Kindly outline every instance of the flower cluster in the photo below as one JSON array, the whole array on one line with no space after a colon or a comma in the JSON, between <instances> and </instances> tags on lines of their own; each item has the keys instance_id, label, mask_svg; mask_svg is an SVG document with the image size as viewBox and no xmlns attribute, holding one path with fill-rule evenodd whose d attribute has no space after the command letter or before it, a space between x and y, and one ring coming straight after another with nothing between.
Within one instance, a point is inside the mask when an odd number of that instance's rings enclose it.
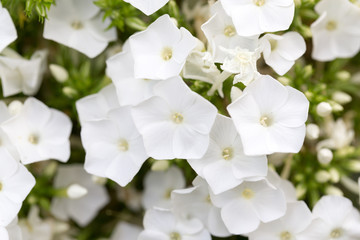
<instances>
[{"instance_id":1,"label":"flower cluster","mask_svg":"<svg viewBox=\"0 0 360 240\"><path fill-rule=\"evenodd\" d=\"M360 2L345 0L220 0L216 1L134 0L67 0L28 2L1 0L0 5L0 71L3 100L0 105L0 240L74 240L99 239L122 240L209 240L213 239L284 240L360 240L360 213L356 206L360 188L360 148L359 143L360 113L357 108L360 88L360 71L352 76L360 62ZM13 13L23 8L28 14L33 6L41 19L46 18L40 31L33 19Z\"/></svg>"}]
</instances>

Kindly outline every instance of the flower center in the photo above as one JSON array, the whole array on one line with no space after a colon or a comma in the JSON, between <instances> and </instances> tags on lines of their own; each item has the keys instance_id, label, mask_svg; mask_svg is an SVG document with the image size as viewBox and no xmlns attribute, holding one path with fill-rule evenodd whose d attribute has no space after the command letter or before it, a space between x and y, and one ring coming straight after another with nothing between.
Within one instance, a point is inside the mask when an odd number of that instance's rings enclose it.
<instances>
[{"instance_id":1,"label":"flower center","mask_svg":"<svg viewBox=\"0 0 360 240\"><path fill-rule=\"evenodd\" d=\"M223 149L222 154L223 159L227 160L231 160L233 157L233 149L230 147L226 147L228 148Z\"/></svg>"},{"instance_id":2,"label":"flower center","mask_svg":"<svg viewBox=\"0 0 360 240\"><path fill-rule=\"evenodd\" d=\"M269 127L272 123L272 119L270 117L266 116L262 116L259 121L261 125L265 127Z\"/></svg>"},{"instance_id":3,"label":"flower center","mask_svg":"<svg viewBox=\"0 0 360 240\"><path fill-rule=\"evenodd\" d=\"M234 27L235 26L229 25L225 27L224 31L224 35L228 37L233 37L236 33L236 31Z\"/></svg>"},{"instance_id":4,"label":"flower center","mask_svg":"<svg viewBox=\"0 0 360 240\"><path fill-rule=\"evenodd\" d=\"M1 181L0 183L0 193L2 191L3 187L3 185Z\"/></svg>"},{"instance_id":5,"label":"flower center","mask_svg":"<svg viewBox=\"0 0 360 240\"><path fill-rule=\"evenodd\" d=\"M169 47L164 47L162 51L161 56L164 61L168 61L172 58L173 54L173 52L171 48Z\"/></svg>"},{"instance_id":6,"label":"flower center","mask_svg":"<svg viewBox=\"0 0 360 240\"><path fill-rule=\"evenodd\" d=\"M183 116L179 113L175 113L172 115L172 119L174 123L179 124L183 122Z\"/></svg>"},{"instance_id":7,"label":"flower center","mask_svg":"<svg viewBox=\"0 0 360 240\"><path fill-rule=\"evenodd\" d=\"M246 188L242 193L242 195L245 199L249 199L248 200L253 198L254 196L254 192L250 189Z\"/></svg>"},{"instance_id":8,"label":"flower center","mask_svg":"<svg viewBox=\"0 0 360 240\"><path fill-rule=\"evenodd\" d=\"M341 237L342 235L342 230L338 228L336 229L334 229L330 234L330 236L332 239L336 239Z\"/></svg>"},{"instance_id":9,"label":"flower center","mask_svg":"<svg viewBox=\"0 0 360 240\"><path fill-rule=\"evenodd\" d=\"M326 29L330 31L334 31L337 27L337 23L334 21L328 21L326 25Z\"/></svg>"},{"instance_id":10,"label":"flower center","mask_svg":"<svg viewBox=\"0 0 360 240\"><path fill-rule=\"evenodd\" d=\"M263 6L265 4L266 0L253 0L254 4L259 7Z\"/></svg>"},{"instance_id":11,"label":"flower center","mask_svg":"<svg viewBox=\"0 0 360 240\"><path fill-rule=\"evenodd\" d=\"M287 231L285 231L281 233L280 238L282 240L291 240L292 239L292 235Z\"/></svg>"},{"instance_id":12,"label":"flower center","mask_svg":"<svg viewBox=\"0 0 360 240\"><path fill-rule=\"evenodd\" d=\"M76 20L71 23L71 27L76 30L79 30L83 28L84 26L82 22L80 21Z\"/></svg>"},{"instance_id":13,"label":"flower center","mask_svg":"<svg viewBox=\"0 0 360 240\"><path fill-rule=\"evenodd\" d=\"M34 145L38 144L39 140L39 137L37 135L33 134L31 134L28 139L29 142Z\"/></svg>"},{"instance_id":14,"label":"flower center","mask_svg":"<svg viewBox=\"0 0 360 240\"><path fill-rule=\"evenodd\" d=\"M181 235L180 234L176 232L172 232L170 235L170 240L181 240Z\"/></svg>"},{"instance_id":15,"label":"flower center","mask_svg":"<svg viewBox=\"0 0 360 240\"><path fill-rule=\"evenodd\" d=\"M124 152L128 151L129 147L129 145L127 141L125 140L120 140L118 143L118 147L120 151Z\"/></svg>"},{"instance_id":16,"label":"flower center","mask_svg":"<svg viewBox=\"0 0 360 240\"><path fill-rule=\"evenodd\" d=\"M277 48L278 44L278 42L277 41L273 39L269 39L269 42L271 47L271 51L273 51Z\"/></svg>"}]
</instances>

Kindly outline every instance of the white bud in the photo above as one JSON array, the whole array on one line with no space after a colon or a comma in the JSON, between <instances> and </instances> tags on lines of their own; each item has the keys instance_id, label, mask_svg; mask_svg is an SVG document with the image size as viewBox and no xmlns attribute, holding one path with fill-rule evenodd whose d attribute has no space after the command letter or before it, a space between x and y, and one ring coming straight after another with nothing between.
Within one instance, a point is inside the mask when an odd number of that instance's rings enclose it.
<instances>
[{"instance_id":1,"label":"white bud","mask_svg":"<svg viewBox=\"0 0 360 240\"><path fill-rule=\"evenodd\" d=\"M314 140L319 138L320 133L320 129L318 125L311 123L306 126L306 137L311 140Z\"/></svg>"},{"instance_id":2,"label":"white bud","mask_svg":"<svg viewBox=\"0 0 360 240\"><path fill-rule=\"evenodd\" d=\"M169 167L169 162L165 160L166 161L162 160L157 160L159 161L156 161L152 164L151 169L153 171L164 171L168 169Z\"/></svg>"},{"instance_id":3,"label":"white bud","mask_svg":"<svg viewBox=\"0 0 360 240\"><path fill-rule=\"evenodd\" d=\"M98 176L92 175L91 177L93 182L99 185L103 185L106 184L107 180L107 178L100 177Z\"/></svg>"},{"instance_id":4,"label":"white bud","mask_svg":"<svg viewBox=\"0 0 360 240\"><path fill-rule=\"evenodd\" d=\"M231 101L233 102L242 95L243 91L237 87L233 86L231 89L231 94L230 92L231 97Z\"/></svg>"},{"instance_id":5,"label":"white bud","mask_svg":"<svg viewBox=\"0 0 360 240\"><path fill-rule=\"evenodd\" d=\"M360 172L360 161L358 160L349 160L348 163L348 169L351 171L356 172Z\"/></svg>"},{"instance_id":6,"label":"white bud","mask_svg":"<svg viewBox=\"0 0 360 240\"><path fill-rule=\"evenodd\" d=\"M14 116L21 112L21 111L23 107L23 103L17 100L15 100L11 102L8 106L8 110L10 114L10 115Z\"/></svg>"},{"instance_id":7,"label":"white bud","mask_svg":"<svg viewBox=\"0 0 360 240\"><path fill-rule=\"evenodd\" d=\"M318 171L315 175L316 180L320 183L324 183L329 181L331 177L330 174L329 172L328 174L328 172L324 170L319 170L321 171Z\"/></svg>"},{"instance_id":8,"label":"white bud","mask_svg":"<svg viewBox=\"0 0 360 240\"><path fill-rule=\"evenodd\" d=\"M337 169L333 168L332 167L329 171L330 174L330 178L333 183L338 183L340 180L340 174Z\"/></svg>"},{"instance_id":9,"label":"white bud","mask_svg":"<svg viewBox=\"0 0 360 240\"><path fill-rule=\"evenodd\" d=\"M332 102L332 106L331 104L332 108L332 110L335 112L339 112L344 110L343 106L339 104L336 102Z\"/></svg>"},{"instance_id":10,"label":"white bud","mask_svg":"<svg viewBox=\"0 0 360 240\"><path fill-rule=\"evenodd\" d=\"M331 105L327 102L322 102L317 105L316 110L317 114L322 117L325 117L330 115L332 111L332 109Z\"/></svg>"},{"instance_id":11,"label":"white bud","mask_svg":"<svg viewBox=\"0 0 360 240\"><path fill-rule=\"evenodd\" d=\"M70 98L72 98L76 96L78 94L76 90L70 87L67 86L62 89L62 90L65 95Z\"/></svg>"},{"instance_id":12,"label":"white bud","mask_svg":"<svg viewBox=\"0 0 360 240\"><path fill-rule=\"evenodd\" d=\"M171 20L175 25L176 26L178 27L178 22L176 18L171 17L170 20L171 18Z\"/></svg>"},{"instance_id":13,"label":"white bud","mask_svg":"<svg viewBox=\"0 0 360 240\"><path fill-rule=\"evenodd\" d=\"M54 233L59 234L59 233L63 233L69 230L70 228L69 224L65 222L55 222L53 225L53 229L52 229Z\"/></svg>"},{"instance_id":14,"label":"white bud","mask_svg":"<svg viewBox=\"0 0 360 240\"><path fill-rule=\"evenodd\" d=\"M329 186L325 189L325 193L328 195L344 196L342 195L344 195L341 189L338 188L334 186Z\"/></svg>"},{"instance_id":15,"label":"white bud","mask_svg":"<svg viewBox=\"0 0 360 240\"><path fill-rule=\"evenodd\" d=\"M324 165L325 165L329 164L332 160L333 159L333 155L332 151L327 148L323 148L319 150L317 154L317 158L320 163Z\"/></svg>"},{"instance_id":16,"label":"white bud","mask_svg":"<svg viewBox=\"0 0 360 240\"><path fill-rule=\"evenodd\" d=\"M289 85L290 85L291 80L289 78L282 76L278 77L277 80L281 83L286 86Z\"/></svg>"},{"instance_id":17,"label":"white bud","mask_svg":"<svg viewBox=\"0 0 360 240\"><path fill-rule=\"evenodd\" d=\"M340 71L336 73L336 77L340 80L343 81L347 81L351 78L351 74L347 71L343 70L345 71Z\"/></svg>"},{"instance_id":18,"label":"white bud","mask_svg":"<svg viewBox=\"0 0 360 240\"><path fill-rule=\"evenodd\" d=\"M348 94L344 92L340 91L337 91L333 93L332 98L333 100L342 105L346 104L352 101L352 97Z\"/></svg>"},{"instance_id":19,"label":"white bud","mask_svg":"<svg viewBox=\"0 0 360 240\"><path fill-rule=\"evenodd\" d=\"M67 189L67 196L72 199L78 199L84 197L88 192L88 190L84 187L78 184L71 184Z\"/></svg>"},{"instance_id":20,"label":"white bud","mask_svg":"<svg viewBox=\"0 0 360 240\"><path fill-rule=\"evenodd\" d=\"M66 69L59 65L55 64L50 64L49 67L51 73L56 80L61 83L65 82L69 77L69 75Z\"/></svg>"}]
</instances>

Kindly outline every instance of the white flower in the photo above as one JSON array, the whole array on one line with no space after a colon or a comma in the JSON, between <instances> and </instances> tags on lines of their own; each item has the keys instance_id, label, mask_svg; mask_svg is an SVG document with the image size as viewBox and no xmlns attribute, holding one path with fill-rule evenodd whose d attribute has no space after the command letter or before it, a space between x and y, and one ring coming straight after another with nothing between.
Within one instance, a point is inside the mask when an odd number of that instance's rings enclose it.
<instances>
[{"instance_id":1,"label":"white flower","mask_svg":"<svg viewBox=\"0 0 360 240\"><path fill-rule=\"evenodd\" d=\"M240 82L247 86L249 84L258 77L258 73L256 63L260 56L260 53L257 48L256 50L252 51L238 47L234 49L221 49L227 53L227 55L221 67L223 70L234 74L238 74L234 77L234 84Z\"/></svg>"},{"instance_id":2,"label":"white flower","mask_svg":"<svg viewBox=\"0 0 360 240\"><path fill-rule=\"evenodd\" d=\"M92 219L96 217L100 209L108 203L109 199L108 195L104 186L94 183L91 175L85 172L82 165L76 164L67 165L59 166L54 181L54 187L59 189L62 188L66 188L73 184L78 184L87 189L88 193L81 198L76 199L72 199L65 196L53 198L51 205L51 213L60 220L66 221L70 218L72 219L81 226L86 226Z\"/></svg>"},{"instance_id":3,"label":"white flower","mask_svg":"<svg viewBox=\"0 0 360 240\"><path fill-rule=\"evenodd\" d=\"M212 204L211 199L209 193L209 187L207 183L200 177L196 177L193 183L194 187L189 188L185 189L181 189L172 191L171 195L173 212L180 217L186 219L192 219L192 218L201 220L204 225L212 235L219 237L226 237L231 235L225 226L221 218L220 208L216 207Z\"/></svg>"},{"instance_id":4,"label":"white flower","mask_svg":"<svg viewBox=\"0 0 360 240\"><path fill-rule=\"evenodd\" d=\"M124 0L124 1L129 3L147 15L150 15L154 13L165 5L169 0Z\"/></svg>"},{"instance_id":5,"label":"white flower","mask_svg":"<svg viewBox=\"0 0 360 240\"><path fill-rule=\"evenodd\" d=\"M360 9L347 0L321 0L315 7L315 11L321 16L311 25L311 29L313 37L313 47L312 56L315 60L324 61L330 61L337 58L346 58L353 57L360 49L360 30L358 27L360 24Z\"/></svg>"},{"instance_id":6,"label":"white flower","mask_svg":"<svg viewBox=\"0 0 360 240\"><path fill-rule=\"evenodd\" d=\"M237 34L236 30L231 18L227 15L222 7L220 2L217 2L211 6L213 16L205 23L201 27L205 34L210 44L210 47L213 53L214 57L214 61L222 63L226 57L225 52L220 48L232 49L238 47L252 51L256 50L258 43L258 36L250 37L242 37Z\"/></svg>"},{"instance_id":7,"label":"white flower","mask_svg":"<svg viewBox=\"0 0 360 240\"><path fill-rule=\"evenodd\" d=\"M18 225L18 220L16 216L12 222L5 227L0 225L0 239L3 240L25 240L27 239L23 239L22 233L20 228Z\"/></svg>"},{"instance_id":8,"label":"white flower","mask_svg":"<svg viewBox=\"0 0 360 240\"><path fill-rule=\"evenodd\" d=\"M121 221L117 225L111 236L110 240L136 240L143 229L136 225Z\"/></svg>"},{"instance_id":9,"label":"white flower","mask_svg":"<svg viewBox=\"0 0 360 240\"><path fill-rule=\"evenodd\" d=\"M95 94L89 95L81 99L76 102L76 107L81 125L88 121L94 121L106 119L108 112L120 106L118 100L115 86L113 84L109 84L109 85L105 87Z\"/></svg>"},{"instance_id":10,"label":"white flower","mask_svg":"<svg viewBox=\"0 0 360 240\"><path fill-rule=\"evenodd\" d=\"M130 107L119 107L109 112L106 119L97 121L85 122L82 127L81 136L86 153L85 162L85 170L88 172L97 176L110 178L122 186L127 185L137 173L142 165L148 157L145 151L143 141L141 136L135 127L131 114Z\"/></svg>"},{"instance_id":11,"label":"white flower","mask_svg":"<svg viewBox=\"0 0 360 240\"><path fill-rule=\"evenodd\" d=\"M144 139L144 143L147 154L156 159L193 158L201 158L205 153L209 143L209 133L216 117L217 109L209 102L197 94L190 90L180 77L176 77L159 83L154 87L154 92L155 96L143 102L132 109L135 124Z\"/></svg>"},{"instance_id":12,"label":"white flower","mask_svg":"<svg viewBox=\"0 0 360 240\"><path fill-rule=\"evenodd\" d=\"M217 194L231 189L241 184L244 180L262 178L267 175L267 160L266 156L246 156L243 152L242 142L231 119L222 115L218 114L210 134L210 143L207 151L203 157L199 159L189 159L188 161L191 166L197 173L197 174L205 179L214 193Z\"/></svg>"},{"instance_id":13,"label":"white flower","mask_svg":"<svg viewBox=\"0 0 360 240\"><path fill-rule=\"evenodd\" d=\"M144 231L139 234L138 240L179 240L183 239L190 240L211 240L211 237L208 231L205 230L201 224L194 225L194 222L190 220L178 219L171 211L162 209L149 209L145 214L143 223L144 225Z\"/></svg>"},{"instance_id":14,"label":"white flower","mask_svg":"<svg viewBox=\"0 0 360 240\"><path fill-rule=\"evenodd\" d=\"M15 26L7 9L3 8L1 2L0 3L0 36L1 34L0 43L0 52L4 49L17 38L17 34Z\"/></svg>"},{"instance_id":15,"label":"white flower","mask_svg":"<svg viewBox=\"0 0 360 240\"><path fill-rule=\"evenodd\" d=\"M158 81L145 78L135 78L134 73L134 62L131 51L125 51L115 55L106 61L107 67L106 71L108 76L111 78L116 88L118 95L119 102L121 106L126 105L136 105L149 98L153 95L153 87Z\"/></svg>"},{"instance_id":16,"label":"white flower","mask_svg":"<svg viewBox=\"0 0 360 240\"><path fill-rule=\"evenodd\" d=\"M0 74L2 81L2 86L5 98L6 97L17 94L22 92L26 95L33 95L37 93L41 85L46 63L47 51L43 50L35 52L29 60L22 57L12 50L7 49L3 52L4 56L0 56Z\"/></svg>"},{"instance_id":17,"label":"white flower","mask_svg":"<svg viewBox=\"0 0 360 240\"><path fill-rule=\"evenodd\" d=\"M286 87L282 85L270 76L263 76L246 87L242 95L234 102L228 106L228 110L240 135L246 155L253 155L270 154L276 152L298 152L302 146L305 135L305 122L308 116L309 103L304 94L293 88L288 86Z\"/></svg>"},{"instance_id":18,"label":"white flower","mask_svg":"<svg viewBox=\"0 0 360 240\"><path fill-rule=\"evenodd\" d=\"M25 102L22 111L18 114L1 124L2 129L6 132L12 142L16 147L20 155L20 160L25 164L51 159L56 159L65 163L69 158L70 154L70 146L69 137L71 132L72 124L68 116L57 110L48 108L45 104L34 98L28 98Z\"/></svg>"},{"instance_id":19,"label":"white flower","mask_svg":"<svg viewBox=\"0 0 360 240\"><path fill-rule=\"evenodd\" d=\"M221 216L229 232L233 234L247 234L257 229L261 222L269 222L277 219L283 216L286 211L286 200L284 194L280 189L276 189L269 185L266 180L261 180L256 182L247 182L245 181L237 187L217 195L211 194L211 199L214 205L221 208Z\"/></svg>"},{"instance_id":20,"label":"white flower","mask_svg":"<svg viewBox=\"0 0 360 240\"><path fill-rule=\"evenodd\" d=\"M28 215L26 219L20 219L19 224L21 228L23 239L24 240L52 240L53 238L53 234L52 223L48 220L42 220L39 215L40 214L40 210L38 206L34 205L33 204Z\"/></svg>"},{"instance_id":21,"label":"white flower","mask_svg":"<svg viewBox=\"0 0 360 240\"><path fill-rule=\"evenodd\" d=\"M267 32L274 32L282 30L287 30L292 22L294 15L295 5L293 0L245 0L241 1L227 0L220 0L226 13L231 16L237 32L241 36L251 36Z\"/></svg>"},{"instance_id":22,"label":"white flower","mask_svg":"<svg viewBox=\"0 0 360 240\"><path fill-rule=\"evenodd\" d=\"M16 148L12 142L10 140L7 134L3 131L1 127L0 128L0 143L1 141L0 148L0 156L4 150L5 151L9 152L16 160L19 160L20 159L19 154ZM7 120L12 117L11 114L10 110L3 101L0 101L0 125Z\"/></svg>"},{"instance_id":23,"label":"white flower","mask_svg":"<svg viewBox=\"0 0 360 240\"><path fill-rule=\"evenodd\" d=\"M328 120L326 124L328 125L326 127L328 138L325 139L319 142L316 147L318 149L324 148L337 149L341 149L347 146L349 146L354 139L355 135L354 129L348 126L342 118L340 118L335 121L331 120Z\"/></svg>"},{"instance_id":24,"label":"white flower","mask_svg":"<svg viewBox=\"0 0 360 240\"><path fill-rule=\"evenodd\" d=\"M103 22L103 14L100 14L100 9L93 4L93 0L61 0L51 7L48 13L48 18L45 20L43 37L52 40L64 45L75 49L91 58L95 57L101 53L107 46L110 41L116 40L116 28L106 29L110 24L110 20L106 18Z\"/></svg>"},{"instance_id":25,"label":"white flower","mask_svg":"<svg viewBox=\"0 0 360 240\"><path fill-rule=\"evenodd\" d=\"M280 240L298 240L299 234L309 226L312 220L312 216L311 212L306 204L302 201L298 201L296 202L292 202L287 204L287 210L285 215L279 219L268 223L262 223L257 230L249 234L249 240L279 239Z\"/></svg>"},{"instance_id":26,"label":"white flower","mask_svg":"<svg viewBox=\"0 0 360 240\"><path fill-rule=\"evenodd\" d=\"M276 171L275 171L270 168L269 167L268 173L266 178L269 182L271 184L278 189L279 189L283 192L287 202L293 202L297 200L296 194L296 190L293 184L289 180L281 178Z\"/></svg>"},{"instance_id":27,"label":"white flower","mask_svg":"<svg viewBox=\"0 0 360 240\"><path fill-rule=\"evenodd\" d=\"M147 174L144 179L144 192L142 201L143 205L147 210L153 207L157 207L169 209L171 208L171 192L175 189L181 189L185 187L185 178L182 172L179 168L175 167L171 167L166 171L152 171Z\"/></svg>"},{"instance_id":28,"label":"white flower","mask_svg":"<svg viewBox=\"0 0 360 240\"><path fill-rule=\"evenodd\" d=\"M27 169L21 164L12 157L7 151L1 153L0 183L0 226L7 226L15 218L19 211L22 205L22 203L29 193L35 184L35 179Z\"/></svg>"},{"instance_id":29,"label":"white flower","mask_svg":"<svg viewBox=\"0 0 360 240\"><path fill-rule=\"evenodd\" d=\"M279 75L283 75L288 72L295 62L295 60L299 59L305 52L306 48L305 42L303 38L299 33L295 32L288 32L280 36L272 34L267 34L260 39L260 45L262 49L264 58L266 63L274 69Z\"/></svg>"},{"instance_id":30,"label":"white flower","mask_svg":"<svg viewBox=\"0 0 360 240\"><path fill-rule=\"evenodd\" d=\"M318 202L313 209L313 215L314 219L308 228L299 236L298 240L317 240L321 239L328 240L338 239L345 240L354 240L359 238L360 234L360 215L358 210L352 206L352 202L348 199L340 196L323 196Z\"/></svg>"},{"instance_id":31,"label":"white flower","mask_svg":"<svg viewBox=\"0 0 360 240\"><path fill-rule=\"evenodd\" d=\"M196 38L193 37L189 31L184 28L178 29L168 15L163 15L150 25L146 30L131 36L129 41L134 60L134 66L135 78L154 79L160 79L164 80L179 75L187 57L193 48L195 48L197 43Z\"/></svg>"}]
</instances>

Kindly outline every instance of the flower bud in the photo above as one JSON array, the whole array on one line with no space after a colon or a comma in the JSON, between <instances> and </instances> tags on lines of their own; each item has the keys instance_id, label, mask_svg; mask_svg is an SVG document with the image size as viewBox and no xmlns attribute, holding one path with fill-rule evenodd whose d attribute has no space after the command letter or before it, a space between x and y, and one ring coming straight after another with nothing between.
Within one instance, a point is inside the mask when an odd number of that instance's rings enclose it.
<instances>
[{"instance_id":1,"label":"flower bud","mask_svg":"<svg viewBox=\"0 0 360 240\"><path fill-rule=\"evenodd\" d=\"M322 170L318 171L315 175L315 178L317 182L322 183L328 182L329 181L331 177L329 173L328 172L324 170Z\"/></svg>"},{"instance_id":2,"label":"flower bud","mask_svg":"<svg viewBox=\"0 0 360 240\"><path fill-rule=\"evenodd\" d=\"M291 80L289 78L282 76L278 77L277 80L281 83L286 86L289 85L290 85Z\"/></svg>"},{"instance_id":3,"label":"flower bud","mask_svg":"<svg viewBox=\"0 0 360 240\"><path fill-rule=\"evenodd\" d=\"M318 125L310 123L306 127L306 137L311 140L314 140L319 138L320 133L320 129Z\"/></svg>"},{"instance_id":4,"label":"flower bud","mask_svg":"<svg viewBox=\"0 0 360 240\"><path fill-rule=\"evenodd\" d=\"M351 160L347 161L347 164L345 165L349 171L356 172L360 172L360 160Z\"/></svg>"},{"instance_id":5,"label":"flower bud","mask_svg":"<svg viewBox=\"0 0 360 240\"><path fill-rule=\"evenodd\" d=\"M350 80L351 76L351 74L347 71L343 70L345 71L340 71L336 73L336 77L340 80L342 81L346 81Z\"/></svg>"},{"instance_id":6,"label":"flower bud","mask_svg":"<svg viewBox=\"0 0 360 240\"><path fill-rule=\"evenodd\" d=\"M344 105L352 101L352 97L348 94L344 92L340 91L337 91L333 93L332 98L333 100L342 105Z\"/></svg>"},{"instance_id":7,"label":"flower bud","mask_svg":"<svg viewBox=\"0 0 360 240\"><path fill-rule=\"evenodd\" d=\"M78 93L76 90L70 87L67 86L62 89L62 90L64 94L65 95L70 98L74 98Z\"/></svg>"},{"instance_id":8,"label":"flower bud","mask_svg":"<svg viewBox=\"0 0 360 240\"><path fill-rule=\"evenodd\" d=\"M344 195L341 189L338 188L334 186L328 186L327 188L326 186L325 193L328 195L342 196Z\"/></svg>"},{"instance_id":9,"label":"flower bud","mask_svg":"<svg viewBox=\"0 0 360 240\"><path fill-rule=\"evenodd\" d=\"M78 184L73 184L69 186L66 191L67 192L67 196L72 199L78 199L84 197L88 192L88 190L84 187Z\"/></svg>"},{"instance_id":10,"label":"flower bud","mask_svg":"<svg viewBox=\"0 0 360 240\"><path fill-rule=\"evenodd\" d=\"M320 164L327 165L331 162L333 158L333 154L332 151L326 148L323 148L319 150L317 154L317 158Z\"/></svg>"},{"instance_id":11,"label":"flower bud","mask_svg":"<svg viewBox=\"0 0 360 240\"><path fill-rule=\"evenodd\" d=\"M55 64L50 64L49 67L50 71L52 75L55 79L57 81L60 83L62 83L66 81L69 77L69 75L66 69L63 67L59 65Z\"/></svg>"},{"instance_id":12,"label":"flower bud","mask_svg":"<svg viewBox=\"0 0 360 240\"><path fill-rule=\"evenodd\" d=\"M158 160L160 161L156 161L152 164L151 169L153 171L164 171L168 169L169 167L169 163L168 161Z\"/></svg>"},{"instance_id":13,"label":"flower bud","mask_svg":"<svg viewBox=\"0 0 360 240\"><path fill-rule=\"evenodd\" d=\"M340 180L340 174L338 170L334 168L332 168L329 170L330 176L330 180L334 183L338 183Z\"/></svg>"},{"instance_id":14,"label":"flower bud","mask_svg":"<svg viewBox=\"0 0 360 240\"><path fill-rule=\"evenodd\" d=\"M317 105L316 110L317 114L322 117L325 117L330 115L332 111L332 109L331 105L327 102L322 102Z\"/></svg>"},{"instance_id":15,"label":"flower bud","mask_svg":"<svg viewBox=\"0 0 360 240\"><path fill-rule=\"evenodd\" d=\"M14 116L21 112L21 111L23 107L23 103L17 100L15 100L11 102L8 106L8 110L11 116Z\"/></svg>"}]
</instances>

